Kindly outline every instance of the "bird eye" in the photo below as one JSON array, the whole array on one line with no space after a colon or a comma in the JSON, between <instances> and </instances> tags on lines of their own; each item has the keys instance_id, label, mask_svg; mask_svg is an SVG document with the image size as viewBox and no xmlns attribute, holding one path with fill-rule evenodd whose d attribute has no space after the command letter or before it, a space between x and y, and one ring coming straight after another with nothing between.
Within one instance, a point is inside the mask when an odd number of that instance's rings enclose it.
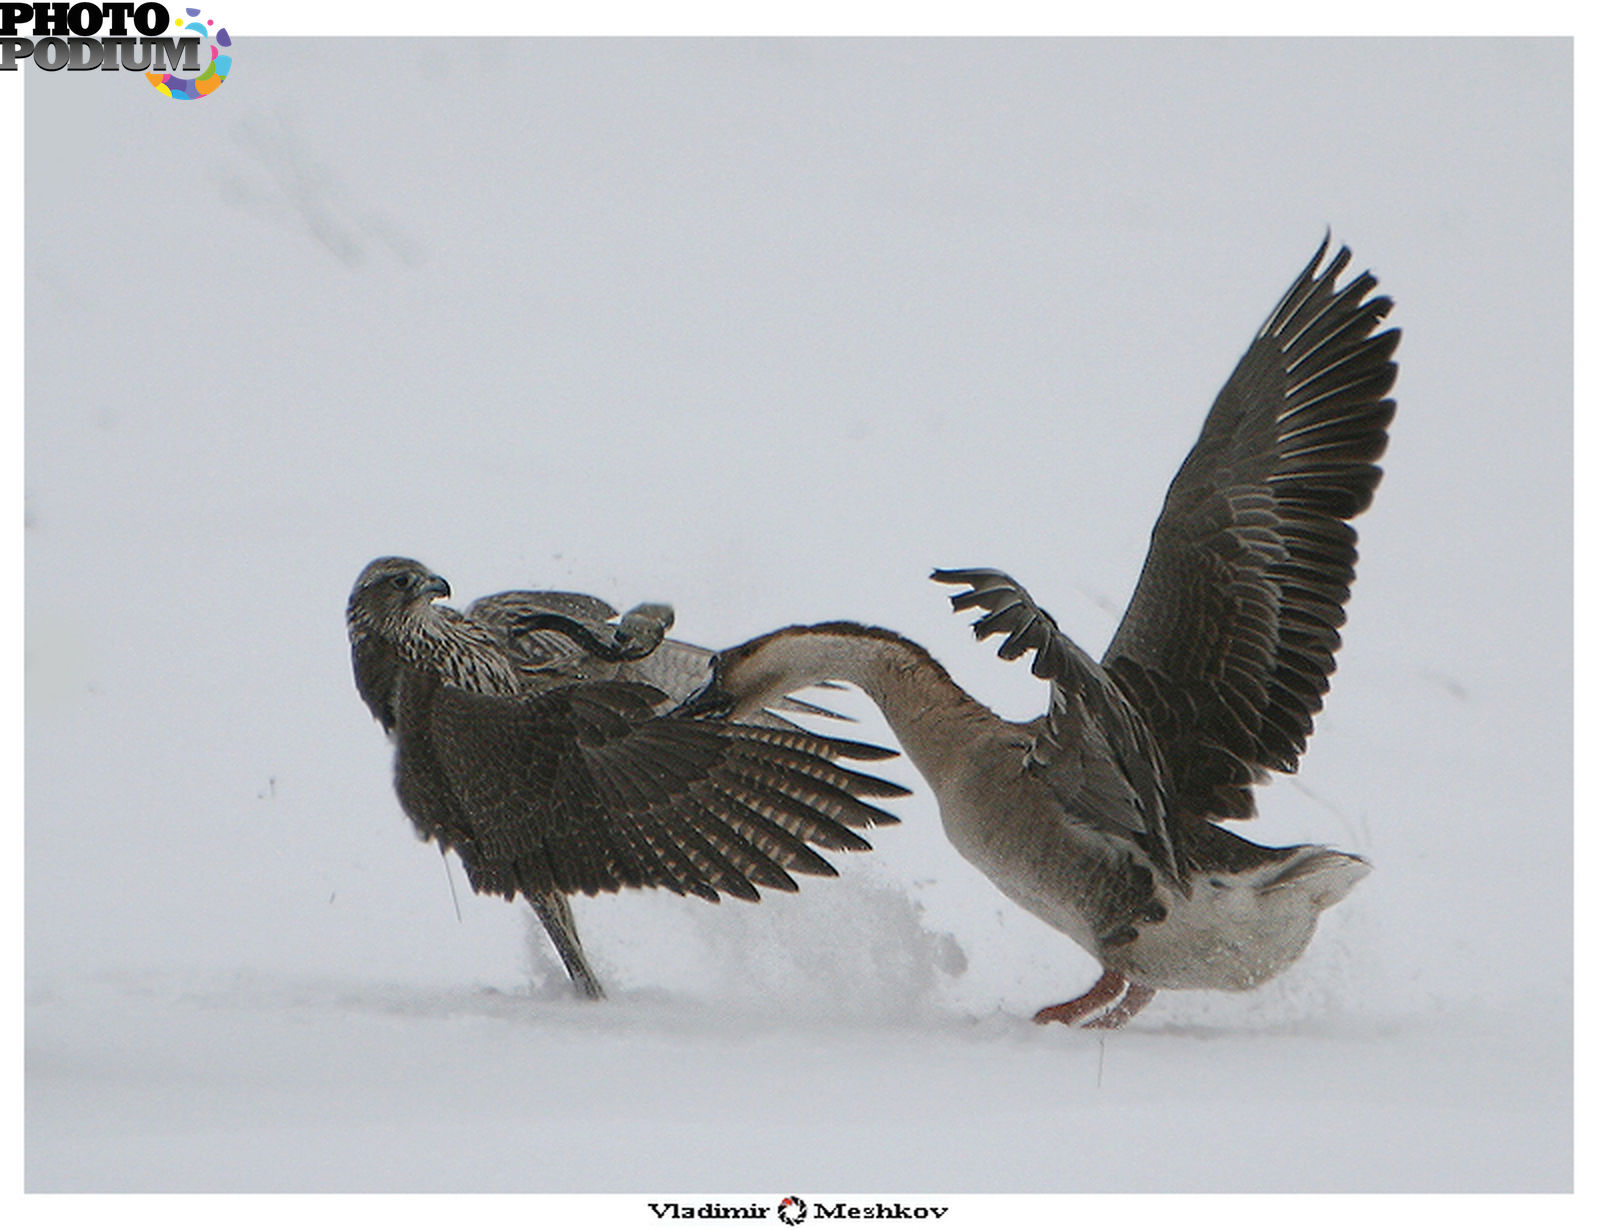
<instances>
[{"instance_id":1,"label":"bird eye","mask_svg":"<svg viewBox=\"0 0 1600 1230\"><path fill-rule=\"evenodd\" d=\"M406 574L399 574L392 577L391 580L394 587L400 590L405 590L411 587L413 578Z\"/></svg>"}]
</instances>

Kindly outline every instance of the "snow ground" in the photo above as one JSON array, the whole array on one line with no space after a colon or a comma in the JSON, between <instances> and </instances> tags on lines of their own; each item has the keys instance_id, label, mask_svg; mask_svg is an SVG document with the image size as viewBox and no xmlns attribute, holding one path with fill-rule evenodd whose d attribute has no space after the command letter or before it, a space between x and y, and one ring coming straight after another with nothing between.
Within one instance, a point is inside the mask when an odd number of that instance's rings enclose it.
<instances>
[{"instance_id":1,"label":"snow ground","mask_svg":"<svg viewBox=\"0 0 1600 1230\"><path fill-rule=\"evenodd\" d=\"M1166 1016L1109 1039L1039 1030L1020 1015L923 1012L916 1017L838 1018L819 1000L762 1008L646 987L599 1008L492 988L404 985L348 978L290 979L243 972L230 979L141 976L76 986L30 1004L30 1027L50 1043L34 1046L30 1122L30 1185L37 1190L257 1191L300 1190L758 1192L1044 1192L1559 1188L1565 1183L1567 1138L1545 1083L1569 1064L1561 1040L1459 1011L1388 1016L1370 1010L1275 1026L1205 1025Z\"/></svg>"},{"instance_id":2,"label":"snow ground","mask_svg":"<svg viewBox=\"0 0 1600 1230\"><path fill-rule=\"evenodd\" d=\"M27 77L27 1186L30 1191L1555 1191L1572 1186L1571 53L1560 42L570 42L251 40L222 92L176 107L121 73ZM1389 472L1370 515L1340 671L1301 775L1263 791L1257 841L1329 841L1376 863L1294 970L1253 996L1167 994L1116 1037L1033 1028L1029 1012L1088 985L1090 959L1005 901L945 846L925 790L832 880L753 908L642 894L577 903L587 944L614 997L576 1005L519 906L452 895L437 853L414 842L387 785L388 748L350 686L341 614L349 583L374 554L412 553L449 577L459 597L532 584L675 603L682 637L722 646L788 622L859 617L914 636L987 703L1020 718L1043 702L1037 683L974 643L926 572L986 563L1013 571L1086 647L1103 647L1134 580L1162 492L1235 357L1328 226L1379 274L1406 331ZM859 736L889 737L856 697Z\"/></svg>"}]
</instances>

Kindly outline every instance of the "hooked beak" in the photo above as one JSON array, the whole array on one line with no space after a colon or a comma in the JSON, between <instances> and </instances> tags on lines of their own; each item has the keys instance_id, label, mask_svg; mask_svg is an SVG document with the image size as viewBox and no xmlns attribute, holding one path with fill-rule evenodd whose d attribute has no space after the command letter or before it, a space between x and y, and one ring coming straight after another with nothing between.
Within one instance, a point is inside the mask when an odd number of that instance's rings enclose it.
<instances>
[{"instance_id":1,"label":"hooked beak","mask_svg":"<svg viewBox=\"0 0 1600 1230\"><path fill-rule=\"evenodd\" d=\"M431 597L447 598L451 597L451 589L448 582L444 578L437 575L430 575L428 579L424 582L418 591L419 595L427 595Z\"/></svg>"}]
</instances>

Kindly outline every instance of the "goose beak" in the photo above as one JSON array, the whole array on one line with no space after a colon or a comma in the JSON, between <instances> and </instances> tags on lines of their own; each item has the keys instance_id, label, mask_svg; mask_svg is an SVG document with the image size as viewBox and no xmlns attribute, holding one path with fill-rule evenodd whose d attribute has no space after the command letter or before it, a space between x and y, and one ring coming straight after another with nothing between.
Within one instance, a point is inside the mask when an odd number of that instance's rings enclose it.
<instances>
[{"instance_id":1,"label":"goose beak","mask_svg":"<svg viewBox=\"0 0 1600 1230\"><path fill-rule=\"evenodd\" d=\"M716 671L718 661L713 659L713 674L711 679L697 692L688 697L675 711L677 715L688 717L727 717L734 709L734 697L725 690Z\"/></svg>"}]
</instances>

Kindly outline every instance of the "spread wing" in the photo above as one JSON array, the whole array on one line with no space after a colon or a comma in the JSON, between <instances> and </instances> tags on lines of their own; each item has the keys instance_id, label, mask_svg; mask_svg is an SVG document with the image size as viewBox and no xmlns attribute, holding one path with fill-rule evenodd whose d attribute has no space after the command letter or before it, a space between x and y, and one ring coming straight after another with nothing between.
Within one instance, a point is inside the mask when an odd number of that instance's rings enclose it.
<instances>
[{"instance_id":1,"label":"spread wing","mask_svg":"<svg viewBox=\"0 0 1600 1230\"><path fill-rule=\"evenodd\" d=\"M656 715L662 693L641 683L582 683L530 697L488 697L443 685L434 675L409 670L401 688L396 775L401 802L423 834L459 851L476 891L511 895L549 890L590 893L651 885L716 900L721 892L754 900L758 886L794 890L791 873L835 874L814 848L857 850L870 847L854 830L896 820L865 799L905 794L901 787L837 764L838 759L879 759L891 752L796 731Z\"/></svg>"},{"instance_id":2,"label":"spread wing","mask_svg":"<svg viewBox=\"0 0 1600 1230\"><path fill-rule=\"evenodd\" d=\"M1370 297L1377 281L1367 272L1335 287L1351 256L1343 247L1320 273L1327 240L1270 316L1222 390L1167 494L1136 591L1102 664L1142 712L1161 746L1174 778L1174 806L1184 814L1218 819L1253 815L1252 785L1269 770L1294 771L1328 688L1356 559L1356 534L1347 522L1369 506L1395 405L1385 398L1395 380L1398 329L1373 333L1393 305L1388 297Z\"/></svg>"},{"instance_id":3,"label":"spread wing","mask_svg":"<svg viewBox=\"0 0 1600 1230\"><path fill-rule=\"evenodd\" d=\"M997 653L1009 661L1033 651L1032 673L1051 684L1051 706L1035 729L1035 743L1028 757L1029 770L1040 775L1073 818L1135 841L1175 878L1179 873L1168 824L1162 758L1143 720L1096 662L1060 631L1053 618L1010 575L991 569L936 570L931 577L942 583L969 587L950 598L956 612L978 607L985 612L973 625L979 639L1006 633Z\"/></svg>"}]
</instances>

